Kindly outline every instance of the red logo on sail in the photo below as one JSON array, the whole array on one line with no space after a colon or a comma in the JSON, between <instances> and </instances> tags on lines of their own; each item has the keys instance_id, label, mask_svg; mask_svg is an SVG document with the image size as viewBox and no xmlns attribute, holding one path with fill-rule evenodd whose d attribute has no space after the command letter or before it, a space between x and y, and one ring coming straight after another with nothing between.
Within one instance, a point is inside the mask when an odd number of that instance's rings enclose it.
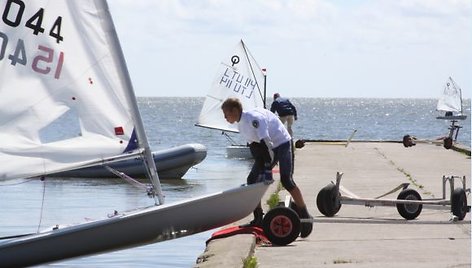
<instances>
[{"instance_id":1,"label":"red logo on sail","mask_svg":"<svg viewBox=\"0 0 472 268\"><path fill-rule=\"evenodd\" d=\"M124 135L124 131L123 127L119 126L120 127L116 127L114 128L115 134L116 135Z\"/></svg>"}]
</instances>

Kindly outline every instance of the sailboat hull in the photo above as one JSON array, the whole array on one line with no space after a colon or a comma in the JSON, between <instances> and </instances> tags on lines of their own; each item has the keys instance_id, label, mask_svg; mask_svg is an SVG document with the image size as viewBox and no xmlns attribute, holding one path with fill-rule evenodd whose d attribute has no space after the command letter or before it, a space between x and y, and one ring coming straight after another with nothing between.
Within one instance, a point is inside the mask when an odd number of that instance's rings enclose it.
<instances>
[{"instance_id":1,"label":"sailboat hull","mask_svg":"<svg viewBox=\"0 0 472 268\"><path fill-rule=\"evenodd\" d=\"M160 179L177 179L182 178L191 167L198 164L204 160L207 154L206 148L203 144L187 144L159 151L155 151L152 153ZM92 178L109 178L115 176L103 166L94 166L85 168L57 173L48 175L55 177L69 177ZM109 164L109 166L126 174L133 177L144 177L146 173L142 159L135 158Z\"/></svg>"},{"instance_id":2,"label":"sailboat hull","mask_svg":"<svg viewBox=\"0 0 472 268\"><path fill-rule=\"evenodd\" d=\"M464 120L468 117L465 115L454 115L450 116L440 116L436 117L436 119L451 120Z\"/></svg>"},{"instance_id":3,"label":"sailboat hull","mask_svg":"<svg viewBox=\"0 0 472 268\"><path fill-rule=\"evenodd\" d=\"M156 206L118 215L105 219L57 229L19 238L0 244L0 262L2 267L19 267L35 265L71 258L128 248L177 238L220 227L238 220L250 214L258 204L269 185L264 183L243 186L221 192L168 205Z\"/></svg>"},{"instance_id":4,"label":"sailboat hull","mask_svg":"<svg viewBox=\"0 0 472 268\"><path fill-rule=\"evenodd\" d=\"M250 148L246 145L232 145L226 147L226 156L229 158L249 159L252 159L253 157L250 151Z\"/></svg>"}]
</instances>

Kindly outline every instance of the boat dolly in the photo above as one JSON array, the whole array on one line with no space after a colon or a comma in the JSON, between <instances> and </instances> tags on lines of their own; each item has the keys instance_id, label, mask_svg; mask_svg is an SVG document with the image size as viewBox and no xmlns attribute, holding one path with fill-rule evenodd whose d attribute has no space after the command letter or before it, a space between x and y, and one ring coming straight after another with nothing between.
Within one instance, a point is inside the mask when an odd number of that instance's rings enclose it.
<instances>
[{"instance_id":1,"label":"boat dolly","mask_svg":"<svg viewBox=\"0 0 472 268\"><path fill-rule=\"evenodd\" d=\"M320 212L327 217L333 217L340 209L342 204L363 205L368 207L383 206L396 206L400 215L407 220L412 220L418 217L424 207L425 208L444 210L449 210L452 212L454 221L463 220L468 212L470 212L470 207L467 203L467 194L470 194L471 190L466 188L466 177L454 176L443 176L442 181L442 198L428 199L422 199L419 193L415 189L408 188L409 183L403 183L390 191L380 196L373 198L362 198L352 193L340 185L341 180L343 173L337 172L336 179L336 183L332 182L320 190L317 196L316 204ZM284 246L293 242L299 235L303 224L313 224L314 219L300 219L295 204L288 195L284 202L280 202L276 207L270 210L264 217L262 226L265 234L272 244L280 246ZM382 198L400 190L397 199L382 199ZM451 191L449 200L446 197L446 185L449 181ZM461 181L461 187L454 188L454 183L456 179Z\"/></svg>"},{"instance_id":2,"label":"boat dolly","mask_svg":"<svg viewBox=\"0 0 472 268\"><path fill-rule=\"evenodd\" d=\"M470 188L466 188L466 176L442 176L442 198L422 199L419 193L415 189L408 188L409 183L403 183L390 191L380 196L373 198L361 198L342 187L340 183L343 173L337 172L336 179L336 183L332 182L320 190L317 196L317 207L322 214L328 217L333 217L340 209L342 204L363 205L367 207L384 206L396 206L400 215L407 220L413 220L419 216L423 208L443 210L451 210L454 220L463 220L468 212L470 212L470 207L467 203L467 195L471 192ZM400 190L397 199L382 199L382 197L393 193ZM446 185L449 181L450 191L450 198L446 199ZM461 181L462 187L454 188L454 183L456 179Z\"/></svg>"},{"instance_id":3,"label":"boat dolly","mask_svg":"<svg viewBox=\"0 0 472 268\"><path fill-rule=\"evenodd\" d=\"M264 216L262 226L265 235L273 245L284 246L289 244L296 240L300 233L302 228L302 224L309 224L312 229L313 219L302 219L299 217L298 210L290 195L285 197L285 202L281 202L275 207L268 211Z\"/></svg>"}]
</instances>

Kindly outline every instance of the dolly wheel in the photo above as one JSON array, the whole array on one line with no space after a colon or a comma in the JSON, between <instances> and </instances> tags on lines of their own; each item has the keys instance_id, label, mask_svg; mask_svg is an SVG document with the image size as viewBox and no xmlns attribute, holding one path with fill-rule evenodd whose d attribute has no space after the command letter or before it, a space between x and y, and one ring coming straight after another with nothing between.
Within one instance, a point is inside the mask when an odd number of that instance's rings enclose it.
<instances>
[{"instance_id":1,"label":"dolly wheel","mask_svg":"<svg viewBox=\"0 0 472 268\"><path fill-rule=\"evenodd\" d=\"M443 144L444 148L449 149L451 149L453 144L453 141L451 137L448 137L444 139Z\"/></svg>"},{"instance_id":2,"label":"dolly wheel","mask_svg":"<svg viewBox=\"0 0 472 268\"><path fill-rule=\"evenodd\" d=\"M340 198L340 194L335 184L330 184L321 189L317 196L317 200L316 203L319 211L324 215L328 217L332 217L339 211L341 207Z\"/></svg>"},{"instance_id":3,"label":"dolly wheel","mask_svg":"<svg viewBox=\"0 0 472 268\"><path fill-rule=\"evenodd\" d=\"M451 211L454 215L458 217L458 220L463 220L468 212L467 199L465 191L463 188L455 188L451 196Z\"/></svg>"},{"instance_id":4,"label":"dolly wheel","mask_svg":"<svg viewBox=\"0 0 472 268\"><path fill-rule=\"evenodd\" d=\"M396 206L399 213L402 217L408 220L412 220L414 219L421 213L422 209L422 204L401 204L397 203ZM403 189L405 190L401 191L397 198L399 200L418 200L418 201L422 200L420 194L416 191L412 189Z\"/></svg>"},{"instance_id":5,"label":"dolly wheel","mask_svg":"<svg viewBox=\"0 0 472 268\"><path fill-rule=\"evenodd\" d=\"M294 241L298 236L300 232L301 226L300 219L295 211L287 207L277 207L272 209L264 216L263 221L263 229L265 234L270 241L275 245L284 246Z\"/></svg>"}]
</instances>

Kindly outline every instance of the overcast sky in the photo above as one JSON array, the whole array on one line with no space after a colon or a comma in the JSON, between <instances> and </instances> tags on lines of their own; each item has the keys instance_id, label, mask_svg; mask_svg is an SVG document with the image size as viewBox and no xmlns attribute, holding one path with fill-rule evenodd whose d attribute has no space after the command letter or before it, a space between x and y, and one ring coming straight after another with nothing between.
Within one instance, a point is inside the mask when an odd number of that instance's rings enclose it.
<instances>
[{"instance_id":1,"label":"overcast sky","mask_svg":"<svg viewBox=\"0 0 472 268\"><path fill-rule=\"evenodd\" d=\"M287 97L373 97L438 98L446 79L450 76L462 87L464 96L470 99L472 86L472 1L468 0L256 0L138 0L113 0L109 3L137 96L205 96L215 76L220 61L230 54L240 39L244 41L260 66L267 69L267 88L269 96L276 91Z\"/></svg>"}]
</instances>

